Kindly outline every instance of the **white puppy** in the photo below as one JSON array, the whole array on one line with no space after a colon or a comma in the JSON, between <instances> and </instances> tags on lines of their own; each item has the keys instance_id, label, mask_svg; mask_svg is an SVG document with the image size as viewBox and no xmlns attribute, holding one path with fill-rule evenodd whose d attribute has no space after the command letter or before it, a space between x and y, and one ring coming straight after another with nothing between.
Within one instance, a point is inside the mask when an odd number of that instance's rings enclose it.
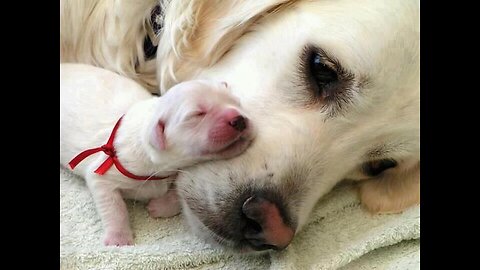
<instances>
[{"instance_id":1,"label":"white puppy","mask_svg":"<svg viewBox=\"0 0 480 270\"><path fill-rule=\"evenodd\" d=\"M127 208L123 199L150 200L147 207L152 217L164 217L176 215L181 211L174 189L168 190L179 169L207 160L231 158L243 152L248 146L253 138L252 128L236 99L227 93L227 83L208 81L189 81L176 85L163 97L154 97L136 82L104 69L82 64L61 64L61 114L60 159L62 165L74 168L74 172L85 178L88 186L91 191L105 229L104 245L133 245L133 235L129 224Z\"/></svg>"}]
</instances>

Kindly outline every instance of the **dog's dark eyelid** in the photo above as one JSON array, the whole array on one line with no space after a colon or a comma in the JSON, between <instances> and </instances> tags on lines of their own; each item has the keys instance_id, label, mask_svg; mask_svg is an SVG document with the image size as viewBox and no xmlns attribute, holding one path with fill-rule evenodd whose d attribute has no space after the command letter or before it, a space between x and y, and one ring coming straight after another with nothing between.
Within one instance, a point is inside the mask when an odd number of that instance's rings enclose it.
<instances>
[{"instance_id":1,"label":"dog's dark eyelid","mask_svg":"<svg viewBox=\"0 0 480 270\"><path fill-rule=\"evenodd\" d=\"M335 57L325 51L321 48L313 45L308 45L304 47L300 60L299 71L303 79L303 83L310 92L309 105L317 105L321 106L321 110L327 114L328 118L332 117L344 109L344 105L351 102L353 95L352 91L357 90L358 82L356 82L354 74L346 70Z\"/></svg>"},{"instance_id":2,"label":"dog's dark eyelid","mask_svg":"<svg viewBox=\"0 0 480 270\"><path fill-rule=\"evenodd\" d=\"M365 163L363 166L364 173L369 176L376 176L388 169L393 168L397 166L397 161L396 161L392 159L381 159L383 160L378 160Z\"/></svg>"},{"instance_id":3,"label":"dog's dark eyelid","mask_svg":"<svg viewBox=\"0 0 480 270\"><path fill-rule=\"evenodd\" d=\"M337 81L338 81L337 73L334 69L327 65L326 60L322 53L316 50L312 50L308 56L309 76L311 76L316 90L315 93L316 96L322 98L329 95L326 88Z\"/></svg>"}]
</instances>

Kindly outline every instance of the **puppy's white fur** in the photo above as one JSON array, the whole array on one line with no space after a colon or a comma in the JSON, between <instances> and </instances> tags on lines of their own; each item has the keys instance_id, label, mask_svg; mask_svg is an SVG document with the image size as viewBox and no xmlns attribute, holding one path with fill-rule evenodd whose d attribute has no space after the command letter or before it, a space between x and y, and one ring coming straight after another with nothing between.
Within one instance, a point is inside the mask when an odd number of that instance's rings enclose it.
<instances>
[{"instance_id":1,"label":"puppy's white fur","mask_svg":"<svg viewBox=\"0 0 480 270\"><path fill-rule=\"evenodd\" d=\"M105 144L116 122L125 113L115 138L114 144L118 158L124 167L134 174L144 176L163 176L174 175L180 169L202 161L218 158L227 158L241 153L247 145L238 145L227 153L210 151L205 155L206 150L212 150L208 134L215 121L209 115L209 111L204 118L196 117L200 105L210 110L225 108L233 108L240 112L239 104L228 92L225 83L209 81L191 81L176 85L172 91L161 97L154 97L134 81L104 69L82 64L61 64L61 113L60 162L65 166L76 155L82 151ZM175 178L175 175L165 180L141 181L130 179L112 167L103 175L94 174L95 169L106 159L106 154L98 153L87 158L76 167L74 172L85 178L88 186L91 191L106 231L104 241L105 245L122 245L133 244L133 236L129 225L126 207L122 197L140 200L151 200L147 208L152 216L157 217L171 216L179 213L180 207L174 190L168 191L169 185ZM159 121L163 129L158 131ZM208 92L208 99L202 98Z\"/></svg>"}]
</instances>

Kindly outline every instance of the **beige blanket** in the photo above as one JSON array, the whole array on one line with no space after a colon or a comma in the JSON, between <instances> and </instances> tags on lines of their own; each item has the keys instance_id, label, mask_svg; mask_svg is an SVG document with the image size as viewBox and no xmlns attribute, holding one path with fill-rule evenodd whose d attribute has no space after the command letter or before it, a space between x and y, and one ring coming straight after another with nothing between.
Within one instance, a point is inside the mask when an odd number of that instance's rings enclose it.
<instances>
[{"instance_id":1,"label":"beige blanket","mask_svg":"<svg viewBox=\"0 0 480 270\"><path fill-rule=\"evenodd\" d=\"M362 209L352 187L345 185L336 188L317 204L308 223L286 250L258 257L231 254L207 244L190 233L181 216L165 219L154 219L149 217L144 204L137 202L128 202L132 227L135 234L135 246L123 247L104 247L101 240L102 234L102 226L91 196L83 180L60 168L60 225L61 269L340 269L419 269L420 208L414 207L401 214L372 216Z\"/></svg>"}]
</instances>

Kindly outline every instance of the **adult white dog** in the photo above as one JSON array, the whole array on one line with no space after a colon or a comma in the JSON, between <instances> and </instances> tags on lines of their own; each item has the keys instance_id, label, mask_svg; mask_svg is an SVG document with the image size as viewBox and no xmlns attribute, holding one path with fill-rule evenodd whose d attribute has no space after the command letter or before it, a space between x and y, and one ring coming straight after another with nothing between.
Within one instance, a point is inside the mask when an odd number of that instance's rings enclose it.
<instances>
[{"instance_id":1,"label":"adult white dog","mask_svg":"<svg viewBox=\"0 0 480 270\"><path fill-rule=\"evenodd\" d=\"M62 60L97 64L133 78L152 89L158 85L162 92L177 82L197 78L223 80L227 81L258 128L257 138L245 153L232 160L211 162L195 167L177 180L186 219L197 233L229 247L245 250L281 249L288 245L296 233L301 229L316 201L343 179L358 180L361 201L371 212L397 212L419 203L419 0L384 1L380 0L296 1L253 0L247 1L179 0L161 3L163 29L158 47L156 70L152 60L146 61L142 44L151 26L150 14L157 1L144 1L140 4L132 1L94 0L69 0L62 3ZM150 80L157 71L158 82Z\"/></svg>"}]
</instances>

